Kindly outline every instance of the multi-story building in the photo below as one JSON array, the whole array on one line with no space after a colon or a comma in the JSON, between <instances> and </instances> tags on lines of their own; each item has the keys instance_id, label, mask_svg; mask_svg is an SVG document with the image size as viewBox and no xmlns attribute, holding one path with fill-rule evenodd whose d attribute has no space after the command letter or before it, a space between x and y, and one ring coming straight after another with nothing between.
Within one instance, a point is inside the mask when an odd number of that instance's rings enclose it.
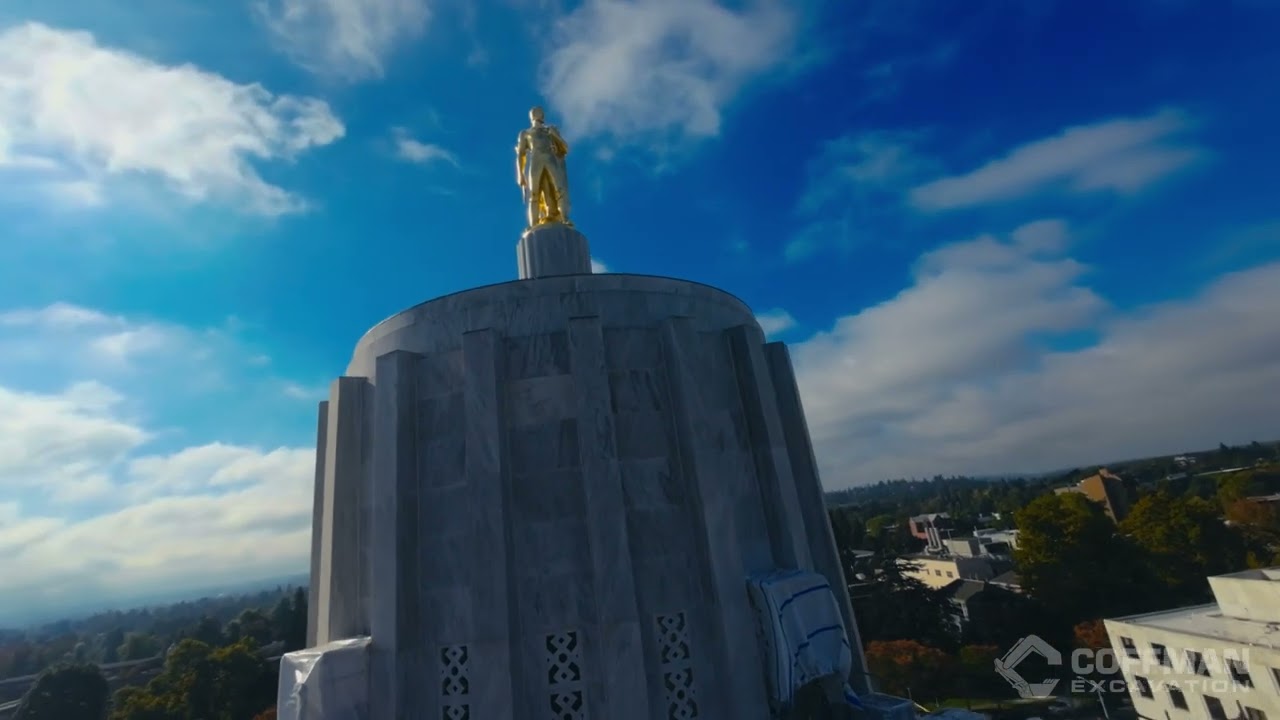
<instances>
[{"instance_id":1,"label":"multi-story building","mask_svg":"<svg viewBox=\"0 0 1280 720\"><path fill-rule=\"evenodd\" d=\"M1267 568L1208 578L1216 603L1104 621L1138 716L1150 720L1236 720L1280 720L1280 568Z\"/></svg>"},{"instance_id":2,"label":"multi-story building","mask_svg":"<svg viewBox=\"0 0 1280 720\"><path fill-rule=\"evenodd\" d=\"M1055 489L1056 494L1078 493L1101 505L1107 516L1114 522L1120 522L1128 514L1129 506L1121 478L1102 467L1097 474L1085 478L1075 485Z\"/></svg>"},{"instance_id":3,"label":"multi-story building","mask_svg":"<svg viewBox=\"0 0 1280 720\"><path fill-rule=\"evenodd\" d=\"M927 586L935 589L944 587L959 579L980 580L988 580L996 575L995 569L990 559L983 557L969 557L950 555L913 554L900 557L904 575L918 580Z\"/></svg>"},{"instance_id":4,"label":"multi-story building","mask_svg":"<svg viewBox=\"0 0 1280 720\"><path fill-rule=\"evenodd\" d=\"M949 513L930 513L910 517L908 521L908 528L911 535L926 542L931 548L940 546L943 533L952 529L953 525Z\"/></svg>"}]
</instances>

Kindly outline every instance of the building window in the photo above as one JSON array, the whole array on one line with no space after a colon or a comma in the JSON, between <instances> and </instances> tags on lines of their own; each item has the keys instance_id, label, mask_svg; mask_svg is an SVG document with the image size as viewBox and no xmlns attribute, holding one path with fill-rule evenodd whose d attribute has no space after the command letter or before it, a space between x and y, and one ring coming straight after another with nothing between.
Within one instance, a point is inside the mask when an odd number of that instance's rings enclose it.
<instances>
[{"instance_id":1,"label":"building window","mask_svg":"<svg viewBox=\"0 0 1280 720\"><path fill-rule=\"evenodd\" d=\"M951 571L947 571L945 575L949 578L954 578L954 573Z\"/></svg>"},{"instance_id":2,"label":"building window","mask_svg":"<svg viewBox=\"0 0 1280 720\"><path fill-rule=\"evenodd\" d=\"M1188 650L1186 653L1186 657L1190 671L1198 675L1209 677L1210 673L1208 669L1203 656L1200 652Z\"/></svg>"},{"instance_id":3,"label":"building window","mask_svg":"<svg viewBox=\"0 0 1280 720\"><path fill-rule=\"evenodd\" d=\"M1130 638L1121 636L1120 640L1125 652L1126 656L1132 659L1137 659L1140 657L1134 641Z\"/></svg>"},{"instance_id":4,"label":"building window","mask_svg":"<svg viewBox=\"0 0 1280 720\"><path fill-rule=\"evenodd\" d=\"M1229 720L1222 702L1217 698L1212 696L1206 695L1204 699L1208 714L1211 720Z\"/></svg>"},{"instance_id":5,"label":"building window","mask_svg":"<svg viewBox=\"0 0 1280 720\"><path fill-rule=\"evenodd\" d=\"M1171 702L1175 708L1183 710L1188 710L1189 708L1185 695L1179 688L1172 686L1167 687Z\"/></svg>"},{"instance_id":6,"label":"building window","mask_svg":"<svg viewBox=\"0 0 1280 720\"><path fill-rule=\"evenodd\" d=\"M1153 698L1154 696L1150 684L1146 678L1139 676L1135 676L1135 680L1138 687L1139 693L1143 698Z\"/></svg>"},{"instance_id":7,"label":"building window","mask_svg":"<svg viewBox=\"0 0 1280 720\"><path fill-rule=\"evenodd\" d=\"M1229 672L1233 680L1239 685L1252 688L1253 684L1252 680L1247 668L1241 660L1228 658L1226 661Z\"/></svg>"},{"instance_id":8,"label":"building window","mask_svg":"<svg viewBox=\"0 0 1280 720\"><path fill-rule=\"evenodd\" d=\"M1152 643L1151 646L1154 658L1155 658L1158 664L1167 667L1172 667L1171 659L1170 659L1166 645L1156 643Z\"/></svg>"},{"instance_id":9,"label":"building window","mask_svg":"<svg viewBox=\"0 0 1280 720\"><path fill-rule=\"evenodd\" d=\"M1244 708L1244 716L1245 720L1267 720L1267 714L1261 710L1246 706Z\"/></svg>"},{"instance_id":10,"label":"building window","mask_svg":"<svg viewBox=\"0 0 1280 720\"><path fill-rule=\"evenodd\" d=\"M940 570L935 570L934 572L935 576L942 576L942 571Z\"/></svg>"}]
</instances>

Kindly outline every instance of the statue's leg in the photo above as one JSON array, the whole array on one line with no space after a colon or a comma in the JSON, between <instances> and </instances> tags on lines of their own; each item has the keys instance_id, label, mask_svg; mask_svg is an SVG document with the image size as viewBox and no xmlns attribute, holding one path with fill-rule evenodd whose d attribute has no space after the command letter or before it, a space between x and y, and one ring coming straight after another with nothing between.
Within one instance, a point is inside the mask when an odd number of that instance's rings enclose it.
<instances>
[{"instance_id":1,"label":"statue's leg","mask_svg":"<svg viewBox=\"0 0 1280 720\"><path fill-rule=\"evenodd\" d=\"M568 221L570 217L571 204L567 176L562 165L551 172L552 180L556 190L557 205L562 221Z\"/></svg>"}]
</instances>

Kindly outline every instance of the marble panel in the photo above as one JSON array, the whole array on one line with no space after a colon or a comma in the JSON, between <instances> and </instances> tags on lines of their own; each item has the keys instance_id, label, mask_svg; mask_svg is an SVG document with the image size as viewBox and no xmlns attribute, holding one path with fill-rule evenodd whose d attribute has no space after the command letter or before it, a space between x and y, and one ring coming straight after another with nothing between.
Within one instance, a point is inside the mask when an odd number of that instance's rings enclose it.
<instances>
[{"instance_id":1,"label":"marble panel","mask_svg":"<svg viewBox=\"0 0 1280 720\"><path fill-rule=\"evenodd\" d=\"M512 381L507 385L508 415L511 426L518 427L544 424L575 416L577 397L573 376L568 374L560 374Z\"/></svg>"},{"instance_id":2,"label":"marble panel","mask_svg":"<svg viewBox=\"0 0 1280 720\"><path fill-rule=\"evenodd\" d=\"M543 574L584 573L589 567L588 549L585 542L586 528L582 519L543 522L515 523L512 529L515 566L522 581Z\"/></svg>"},{"instance_id":3,"label":"marble panel","mask_svg":"<svg viewBox=\"0 0 1280 720\"><path fill-rule=\"evenodd\" d=\"M656 457L644 459L629 459L619 462L626 506L631 509L648 510L666 508L686 504L688 497L688 487L684 480L678 476L673 467L671 457Z\"/></svg>"},{"instance_id":4,"label":"marble panel","mask_svg":"<svg viewBox=\"0 0 1280 720\"><path fill-rule=\"evenodd\" d=\"M429 442L437 436L461 433L463 429L464 415L464 401L460 386L456 391L424 397L417 402L419 416L417 420L418 424L419 442ZM407 397L406 402L412 402Z\"/></svg>"},{"instance_id":5,"label":"marble panel","mask_svg":"<svg viewBox=\"0 0 1280 720\"><path fill-rule=\"evenodd\" d=\"M309 597L313 599L308 605L307 636L307 647L315 647L318 628L318 603L314 600L319 597L320 561L324 553L323 546L324 498L324 463L326 454L325 447L329 409L328 401L319 402L317 429L317 444L313 494L311 554L309 580Z\"/></svg>"},{"instance_id":6,"label":"marble panel","mask_svg":"<svg viewBox=\"0 0 1280 720\"><path fill-rule=\"evenodd\" d=\"M764 352L771 376L784 435L804 519L805 531L815 569L827 579L833 589L854 654L855 669L853 685L862 694L870 691L864 664L861 640L849 597L842 565L834 538L799 392L787 347L781 342L765 344Z\"/></svg>"},{"instance_id":7,"label":"marble panel","mask_svg":"<svg viewBox=\"0 0 1280 720\"><path fill-rule=\"evenodd\" d=\"M656 368L648 369L616 370L609 373L612 408L614 412L623 413L628 412L665 411L669 410L669 391L661 371Z\"/></svg>"},{"instance_id":8,"label":"marble panel","mask_svg":"<svg viewBox=\"0 0 1280 720\"><path fill-rule=\"evenodd\" d=\"M809 569L812 565L803 517L788 454L770 371L760 344L758 328L739 326L725 332L737 372L737 378L756 466L756 477L759 484L765 516L774 550L774 558L779 567Z\"/></svg>"},{"instance_id":9,"label":"marble panel","mask_svg":"<svg viewBox=\"0 0 1280 720\"><path fill-rule=\"evenodd\" d=\"M530 575L521 579L520 599L522 624L528 633L553 631L567 625L578 625L584 623L595 614L591 583L584 574L563 572L560 568L549 568L546 572Z\"/></svg>"},{"instance_id":10,"label":"marble panel","mask_svg":"<svg viewBox=\"0 0 1280 720\"><path fill-rule=\"evenodd\" d=\"M504 435L506 423L503 411L505 361L502 356L503 344L496 330L485 329L462 336L465 395L466 470L469 489L468 504L459 503L454 514L470 517L473 545L463 556L470 568L473 608L472 635L469 639L473 671L469 703L477 718L509 716L519 704L516 697L517 678L528 673L526 668L512 666L512 642L521 635L518 619L516 589L512 587L514 561L510 531L512 505Z\"/></svg>"},{"instance_id":11,"label":"marble panel","mask_svg":"<svg viewBox=\"0 0 1280 720\"><path fill-rule=\"evenodd\" d=\"M635 556L668 556L688 551L690 539L687 532L688 516L684 511L674 509L632 510L627 513L627 522Z\"/></svg>"},{"instance_id":12,"label":"marble panel","mask_svg":"<svg viewBox=\"0 0 1280 720\"><path fill-rule=\"evenodd\" d=\"M465 465L466 451L465 435L460 427L448 433L436 435L421 441L418 450L419 476L423 485L430 488L440 488L465 484L467 479Z\"/></svg>"},{"instance_id":13,"label":"marble panel","mask_svg":"<svg viewBox=\"0 0 1280 720\"><path fill-rule=\"evenodd\" d=\"M583 517L586 511L582 471L573 468L536 474L526 474L512 475L510 515L513 520L523 522L557 521Z\"/></svg>"},{"instance_id":14,"label":"marble panel","mask_svg":"<svg viewBox=\"0 0 1280 720\"><path fill-rule=\"evenodd\" d=\"M367 562L370 504L366 475L367 469L371 387L364 378L343 377L334 382L331 390L325 447L322 534L325 553L319 565L320 583L317 642L322 643L368 633L369 567Z\"/></svg>"},{"instance_id":15,"label":"marble panel","mask_svg":"<svg viewBox=\"0 0 1280 720\"><path fill-rule=\"evenodd\" d=\"M425 355L418 365L418 397L430 397L458 392L463 387L463 359L461 351L455 350Z\"/></svg>"},{"instance_id":16,"label":"marble panel","mask_svg":"<svg viewBox=\"0 0 1280 720\"><path fill-rule=\"evenodd\" d=\"M463 534L473 527L473 519L464 512L459 512L459 508L467 507L472 498L472 488L464 483L446 487L431 487L420 484L418 495L418 513L419 533L423 539L424 547L431 547L432 538L439 536Z\"/></svg>"},{"instance_id":17,"label":"marble panel","mask_svg":"<svg viewBox=\"0 0 1280 720\"><path fill-rule=\"evenodd\" d=\"M537 425L513 428L509 432L509 442L512 473L522 475L539 474L552 471L576 468L580 466L580 454L577 421L572 418Z\"/></svg>"},{"instance_id":18,"label":"marble panel","mask_svg":"<svg viewBox=\"0 0 1280 720\"><path fill-rule=\"evenodd\" d=\"M460 644L470 642L473 636L473 619L474 597L470 587L464 586L425 588L422 592L423 609L426 620L431 629L427 646L432 648L448 644Z\"/></svg>"},{"instance_id":19,"label":"marble panel","mask_svg":"<svg viewBox=\"0 0 1280 720\"><path fill-rule=\"evenodd\" d=\"M660 368L662 361L660 337L657 331L650 327L605 327L603 331L607 365L612 370L638 370Z\"/></svg>"},{"instance_id":20,"label":"marble panel","mask_svg":"<svg viewBox=\"0 0 1280 720\"><path fill-rule=\"evenodd\" d=\"M568 338L566 331L520 337L508 337L505 342L506 348L506 380L512 381L551 375L565 374L570 372ZM512 328L507 332L515 332Z\"/></svg>"},{"instance_id":21,"label":"marble panel","mask_svg":"<svg viewBox=\"0 0 1280 720\"><path fill-rule=\"evenodd\" d=\"M430 544L423 547L420 554L421 559L420 572L422 586L427 589L443 588L466 585L470 580L475 563L489 564L495 560L489 553L499 550L489 544L478 545L472 533L434 534L430 539Z\"/></svg>"},{"instance_id":22,"label":"marble panel","mask_svg":"<svg viewBox=\"0 0 1280 720\"><path fill-rule=\"evenodd\" d=\"M622 412L613 417L616 425L617 453L619 458L628 459L663 458L670 457L671 451L668 436L668 426L669 414L652 410L648 411Z\"/></svg>"}]
</instances>

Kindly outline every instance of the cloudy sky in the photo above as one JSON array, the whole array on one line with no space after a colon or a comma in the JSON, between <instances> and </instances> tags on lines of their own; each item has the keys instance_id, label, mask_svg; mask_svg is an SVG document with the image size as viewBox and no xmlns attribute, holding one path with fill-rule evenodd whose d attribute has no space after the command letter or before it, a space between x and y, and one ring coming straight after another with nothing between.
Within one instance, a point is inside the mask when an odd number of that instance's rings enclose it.
<instances>
[{"instance_id":1,"label":"cloudy sky","mask_svg":"<svg viewBox=\"0 0 1280 720\"><path fill-rule=\"evenodd\" d=\"M894 477L1036 471L1280 436L1280 181L1279 5L1261 0L975 0L958 4L920 0L581 0L6 0L0 4L0 519L0 622L80 602L305 571L316 406L366 328L400 309L441 294L514 277L514 243L523 223L510 150L529 106L542 102L572 142L576 219L605 269L686 277L726 288L751 304L772 336L792 344L826 485L832 489Z\"/></svg>"}]
</instances>

